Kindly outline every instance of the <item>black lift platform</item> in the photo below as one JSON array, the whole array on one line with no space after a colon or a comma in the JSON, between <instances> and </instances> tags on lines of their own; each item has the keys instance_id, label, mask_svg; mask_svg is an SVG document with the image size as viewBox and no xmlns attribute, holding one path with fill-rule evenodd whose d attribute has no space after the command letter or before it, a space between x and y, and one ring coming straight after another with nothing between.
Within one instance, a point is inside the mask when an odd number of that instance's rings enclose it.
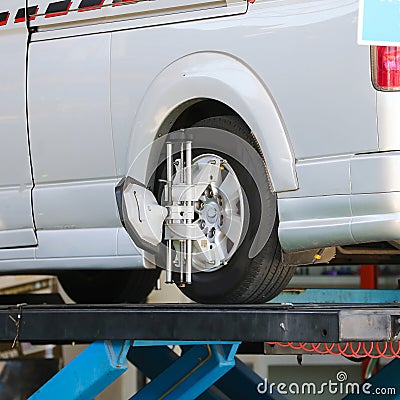
<instances>
[{"instance_id":1,"label":"black lift platform","mask_svg":"<svg viewBox=\"0 0 400 400\"><path fill-rule=\"evenodd\" d=\"M389 341L397 339L400 329L400 305L330 304L319 305L307 304L281 304L226 306L209 306L194 304L143 304L141 305L95 306L73 305L34 305L0 306L0 341L12 341L16 338L22 342L68 343L91 343L98 340L124 340L131 337L136 340L191 341L225 341L258 342L276 341L283 342L321 342L368 341Z\"/></svg>"},{"instance_id":2,"label":"black lift platform","mask_svg":"<svg viewBox=\"0 0 400 400\"><path fill-rule=\"evenodd\" d=\"M128 361L132 362L152 381L131 399L167 399L171 400L200 398L205 399L282 399L281 395L273 391L256 391L261 386L267 388L265 381L234 357L241 343L290 342L336 343L345 342L391 342L397 340L400 330L400 318L399 291L375 291L376 303L370 304L363 302L363 295L370 295L370 291L353 293L353 302L342 304L313 303L297 304L304 296L291 296L277 299L278 303L262 305L213 306L193 304L155 304L100 306L56 304L55 297L51 299L53 305L34 303L46 301L42 296L38 302L33 296L23 303L17 298L0 299L0 304L9 303L0 306L0 341L7 342L58 343L92 343L89 347L32 396L30 400L65 400L92 399L126 370ZM396 359L383 369L385 378L396 381L393 376L397 375L400 359ZM180 356L171 349L171 345L180 346L182 352ZM330 293L323 292L325 301L330 299ZM338 299L337 293L331 292L332 296Z\"/></svg>"}]
</instances>

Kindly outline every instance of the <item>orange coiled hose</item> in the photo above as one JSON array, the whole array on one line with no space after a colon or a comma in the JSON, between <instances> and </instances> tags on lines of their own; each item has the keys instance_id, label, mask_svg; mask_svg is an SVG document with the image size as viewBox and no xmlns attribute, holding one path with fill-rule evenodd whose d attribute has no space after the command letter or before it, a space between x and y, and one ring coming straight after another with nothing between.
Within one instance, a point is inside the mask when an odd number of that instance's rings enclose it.
<instances>
[{"instance_id":1,"label":"orange coiled hose","mask_svg":"<svg viewBox=\"0 0 400 400\"><path fill-rule=\"evenodd\" d=\"M268 344L283 347L288 347L294 350L300 350L311 353L326 354L337 356L342 356L350 358L362 358L366 357L373 358L383 358L385 359L400 358L400 342L364 342L324 343L290 342L287 343L275 342L267 342Z\"/></svg>"}]
</instances>

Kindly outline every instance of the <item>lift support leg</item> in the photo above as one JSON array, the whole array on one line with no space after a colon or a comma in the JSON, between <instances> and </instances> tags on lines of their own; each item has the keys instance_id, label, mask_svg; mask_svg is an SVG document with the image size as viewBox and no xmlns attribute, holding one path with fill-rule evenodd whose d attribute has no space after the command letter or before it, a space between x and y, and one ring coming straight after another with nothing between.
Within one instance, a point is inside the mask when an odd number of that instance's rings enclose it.
<instances>
[{"instance_id":1,"label":"lift support leg","mask_svg":"<svg viewBox=\"0 0 400 400\"><path fill-rule=\"evenodd\" d=\"M180 345L189 344L194 346L185 353L134 396L130 400L156 399L183 400L195 399L212 385L235 365L235 355L240 342L213 342L209 343L197 342L157 342L105 341L94 343L73 360L39 390L28 399L31 400L52 400L56 398L60 400L91 400L125 372L128 366L127 361L127 354L131 346L164 346L170 344Z\"/></svg>"},{"instance_id":2,"label":"lift support leg","mask_svg":"<svg viewBox=\"0 0 400 400\"><path fill-rule=\"evenodd\" d=\"M241 400L245 399L258 400L285 400L285 397L276 392L274 389L270 389L267 382L239 359L235 356L235 366L217 381L200 396L199 395L198 400L221 400L221 398L228 398L232 400ZM153 379L159 375L176 361L179 357L172 349L167 346L142 347L134 346L129 350L127 359L135 366L148 378ZM262 394L257 391L258 385L262 385ZM183 352L188 351L188 346L183 346Z\"/></svg>"},{"instance_id":3,"label":"lift support leg","mask_svg":"<svg viewBox=\"0 0 400 400\"><path fill-rule=\"evenodd\" d=\"M127 353L131 345L130 341L104 341L100 342L95 342L73 360L41 388L28 399L31 400L48 400L52 399L65 400L79 400L92 399L101 392L127 370L128 366L126 358Z\"/></svg>"},{"instance_id":4,"label":"lift support leg","mask_svg":"<svg viewBox=\"0 0 400 400\"><path fill-rule=\"evenodd\" d=\"M239 343L233 343L231 344L209 344L193 346L188 352L183 355L162 373L152 380L150 384L146 386L129 400L143 400L154 399L177 400L188 400L196 398L211 386L227 372L235 366L235 356Z\"/></svg>"}]
</instances>

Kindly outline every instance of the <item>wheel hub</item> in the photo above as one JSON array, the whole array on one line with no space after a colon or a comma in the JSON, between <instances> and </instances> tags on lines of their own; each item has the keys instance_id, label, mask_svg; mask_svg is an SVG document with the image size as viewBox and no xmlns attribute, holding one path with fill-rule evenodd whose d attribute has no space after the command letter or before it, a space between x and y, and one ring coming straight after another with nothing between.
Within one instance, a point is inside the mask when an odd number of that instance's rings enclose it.
<instances>
[{"instance_id":1,"label":"wheel hub","mask_svg":"<svg viewBox=\"0 0 400 400\"><path fill-rule=\"evenodd\" d=\"M205 205L204 210L203 212L199 212L199 216L206 221L207 224L212 226L216 225L219 216L221 212L217 203L216 200L212 199L214 200L209 200L207 204Z\"/></svg>"},{"instance_id":2,"label":"wheel hub","mask_svg":"<svg viewBox=\"0 0 400 400\"><path fill-rule=\"evenodd\" d=\"M192 159L191 141L177 140L167 143L167 178L163 197L168 214L165 220L164 238L167 242L167 282L172 282L172 271L180 272L181 277L180 284L187 284L191 282L191 272L206 272L215 271L228 263L240 244L244 224L244 209L243 192L239 181L228 161L215 154L204 154ZM180 154L180 158L174 158L176 154ZM173 147L178 150L174 152Z\"/></svg>"},{"instance_id":3,"label":"wheel hub","mask_svg":"<svg viewBox=\"0 0 400 400\"><path fill-rule=\"evenodd\" d=\"M193 242L192 260L194 270L204 272L217 270L226 264L239 246L243 227L243 193L239 182L234 171L227 161L216 155L206 154L197 157L192 161L193 184L204 187L199 195L193 202L194 220L201 233ZM177 253L181 248L181 242L174 240L173 244ZM204 173L209 170L211 164L215 167L212 173ZM173 183L177 182L178 170ZM179 160L176 164L181 165Z\"/></svg>"}]
</instances>

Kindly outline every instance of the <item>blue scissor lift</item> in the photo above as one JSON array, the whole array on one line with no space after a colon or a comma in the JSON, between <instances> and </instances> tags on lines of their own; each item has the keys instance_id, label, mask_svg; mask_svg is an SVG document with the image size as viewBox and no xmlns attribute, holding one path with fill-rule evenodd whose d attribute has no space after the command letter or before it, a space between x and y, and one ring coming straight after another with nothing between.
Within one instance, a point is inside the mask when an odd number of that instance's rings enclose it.
<instances>
[{"instance_id":1,"label":"blue scissor lift","mask_svg":"<svg viewBox=\"0 0 400 400\"><path fill-rule=\"evenodd\" d=\"M311 289L298 292L284 292L272 304L256 305L209 306L194 304L156 304L97 306L54 304L50 305L36 305L32 297L27 300L29 304L0 306L0 340L39 343L93 343L35 393L29 400L75 400L92 399L125 372L129 361L152 380L130 399L205 399L216 400L239 399L284 399L281 395L271 390L259 394L256 386L265 381L236 357L238 350L243 353L247 344L258 344L262 350L265 342L316 342L335 343L355 341L395 341L400 331L400 290L358 290ZM395 359L370 379L372 384L396 386L397 395L387 398L400 399L400 385L397 378L400 365L399 359ZM180 346L180 356L173 350L171 346Z\"/></svg>"}]
</instances>

